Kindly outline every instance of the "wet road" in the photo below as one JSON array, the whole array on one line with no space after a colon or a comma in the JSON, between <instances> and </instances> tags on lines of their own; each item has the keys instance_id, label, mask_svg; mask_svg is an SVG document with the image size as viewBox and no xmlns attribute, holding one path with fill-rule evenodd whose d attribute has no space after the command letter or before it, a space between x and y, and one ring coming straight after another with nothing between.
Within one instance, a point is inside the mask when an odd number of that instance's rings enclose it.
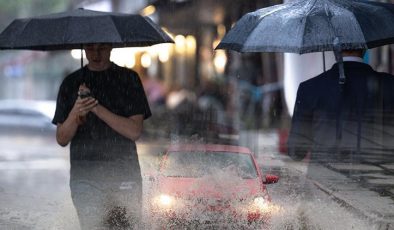
<instances>
[{"instance_id":1,"label":"wet road","mask_svg":"<svg viewBox=\"0 0 394 230\"><path fill-rule=\"evenodd\" d=\"M0 229L78 229L78 223L75 211L72 204L68 185L69 175L68 149L56 145L53 137L38 138L26 137L11 138L0 135ZM283 155L277 153L275 132L266 134L256 142L249 135L241 136L241 144L248 146L255 151L258 163L268 172L282 176L278 184L268 185L268 190L272 197L274 202L282 206L283 211L273 218L271 229L379 229L379 225L372 223L367 219L343 205L306 178L306 165L302 162L293 162ZM148 176L156 170L158 162L158 154L163 151L164 142L150 142L138 143L139 156L144 180L144 189L146 194L150 187ZM306 198L313 195L314 199L306 199L300 194L305 194Z\"/></svg>"}]
</instances>

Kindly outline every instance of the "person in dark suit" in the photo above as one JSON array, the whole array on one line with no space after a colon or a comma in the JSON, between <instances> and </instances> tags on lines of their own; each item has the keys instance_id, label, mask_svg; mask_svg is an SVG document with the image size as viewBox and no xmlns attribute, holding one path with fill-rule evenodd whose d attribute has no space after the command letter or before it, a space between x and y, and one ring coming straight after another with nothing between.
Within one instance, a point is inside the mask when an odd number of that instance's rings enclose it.
<instances>
[{"instance_id":1,"label":"person in dark suit","mask_svg":"<svg viewBox=\"0 0 394 230\"><path fill-rule=\"evenodd\" d=\"M339 63L334 64L332 68L325 72L300 84L298 89L288 142L288 150L289 156L296 160L302 160L310 153L310 162L328 163L333 162L347 162L351 163L362 162L377 162L387 160L388 155L392 155L394 148L394 76L390 74L375 71L367 64L362 62L365 50L342 50L344 72L346 79L344 84L339 84Z\"/></svg>"}]
</instances>

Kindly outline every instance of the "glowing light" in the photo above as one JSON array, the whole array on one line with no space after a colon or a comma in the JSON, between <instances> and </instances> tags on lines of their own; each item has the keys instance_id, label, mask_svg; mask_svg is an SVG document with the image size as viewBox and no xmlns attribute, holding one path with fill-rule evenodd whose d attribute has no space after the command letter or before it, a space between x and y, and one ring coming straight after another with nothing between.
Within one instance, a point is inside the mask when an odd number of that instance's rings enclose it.
<instances>
[{"instance_id":1,"label":"glowing light","mask_svg":"<svg viewBox=\"0 0 394 230\"><path fill-rule=\"evenodd\" d=\"M172 197L168 195L163 194L159 196L158 201L161 206L163 206L167 207L172 205L174 201L173 197Z\"/></svg>"},{"instance_id":2,"label":"glowing light","mask_svg":"<svg viewBox=\"0 0 394 230\"><path fill-rule=\"evenodd\" d=\"M129 57L125 63L125 66L128 68L133 68L135 65L135 58L136 57L132 56L130 57Z\"/></svg>"},{"instance_id":3,"label":"glowing light","mask_svg":"<svg viewBox=\"0 0 394 230\"><path fill-rule=\"evenodd\" d=\"M176 51L179 53L183 53L185 50L186 40L184 36L182 35L179 35L175 36L175 43Z\"/></svg>"},{"instance_id":4,"label":"glowing light","mask_svg":"<svg viewBox=\"0 0 394 230\"><path fill-rule=\"evenodd\" d=\"M222 24L221 24L217 26L217 29L218 37L221 38L225 35L226 31L226 29L224 25Z\"/></svg>"},{"instance_id":5,"label":"glowing light","mask_svg":"<svg viewBox=\"0 0 394 230\"><path fill-rule=\"evenodd\" d=\"M158 51L157 47L153 46L150 46L149 48L148 46L146 52L152 57L157 57L158 55Z\"/></svg>"},{"instance_id":6,"label":"glowing light","mask_svg":"<svg viewBox=\"0 0 394 230\"><path fill-rule=\"evenodd\" d=\"M274 204L270 202L267 202L264 197L256 197L251 204L247 209L247 212L250 213L255 213L266 214L268 213L272 215L276 215L282 212L283 210L281 206L279 205Z\"/></svg>"},{"instance_id":7,"label":"glowing light","mask_svg":"<svg viewBox=\"0 0 394 230\"><path fill-rule=\"evenodd\" d=\"M72 58L76 59L80 59L81 57L81 50L79 49L73 49L72 51L71 49L71 54ZM83 58L86 58L86 55L84 51L83 52Z\"/></svg>"},{"instance_id":8,"label":"glowing light","mask_svg":"<svg viewBox=\"0 0 394 230\"><path fill-rule=\"evenodd\" d=\"M194 36L190 35L189 35L187 36L186 37L186 44L187 48L190 52L193 51L193 53L196 49L196 40Z\"/></svg>"},{"instance_id":9,"label":"glowing light","mask_svg":"<svg viewBox=\"0 0 394 230\"><path fill-rule=\"evenodd\" d=\"M152 62L151 57L148 53L144 53L141 57L141 64L144 68L148 68L151 64Z\"/></svg>"},{"instance_id":10,"label":"glowing light","mask_svg":"<svg viewBox=\"0 0 394 230\"><path fill-rule=\"evenodd\" d=\"M224 74L225 67L227 62L227 58L226 54L224 50L217 50L215 54L214 61L214 65L217 72L222 74L223 72Z\"/></svg>"},{"instance_id":11,"label":"glowing light","mask_svg":"<svg viewBox=\"0 0 394 230\"><path fill-rule=\"evenodd\" d=\"M128 67L129 68L133 68L135 65L135 50L132 48L118 48L112 50L111 59L113 62L120 66Z\"/></svg>"},{"instance_id":12,"label":"glowing light","mask_svg":"<svg viewBox=\"0 0 394 230\"><path fill-rule=\"evenodd\" d=\"M160 52L158 58L159 56L159 60L163 63L167 62L169 60L169 56L170 56L168 51L163 51L165 52Z\"/></svg>"},{"instance_id":13,"label":"glowing light","mask_svg":"<svg viewBox=\"0 0 394 230\"><path fill-rule=\"evenodd\" d=\"M156 10L155 6L151 5L148 6L143 9L141 14L144 16L148 16L153 14L157 11Z\"/></svg>"},{"instance_id":14,"label":"glowing light","mask_svg":"<svg viewBox=\"0 0 394 230\"><path fill-rule=\"evenodd\" d=\"M256 197L253 202L253 206L259 209L259 210L263 210L267 208L268 206L268 204L263 197Z\"/></svg>"}]
</instances>

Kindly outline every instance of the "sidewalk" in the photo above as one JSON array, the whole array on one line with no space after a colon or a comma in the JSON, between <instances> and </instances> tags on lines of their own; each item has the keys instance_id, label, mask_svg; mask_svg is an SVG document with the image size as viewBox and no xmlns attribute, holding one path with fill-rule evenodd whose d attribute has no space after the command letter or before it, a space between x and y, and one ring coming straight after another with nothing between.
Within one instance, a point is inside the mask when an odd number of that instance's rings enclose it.
<instances>
[{"instance_id":1,"label":"sidewalk","mask_svg":"<svg viewBox=\"0 0 394 230\"><path fill-rule=\"evenodd\" d=\"M318 188L324 192L341 205L356 214L381 227L378 229L394 229L394 200L389 196L382 195L377 192L372 190L373 188L364 185L358 180L352 179L331 169L318 165L310 164L307 169L314 173L308 173L308 179ZM297 167L296 163L291 165ZM387 183L392 182L392 180L388 180ZM367 167L364 169L368 170L370 168ZM300 168L295 170L304 170Z\"/></svg>"},{"instance_id":2,"label":"sidewalk","mask_svg":"<svg viewBox=\"0 0 394 230\"><path fill-rule=\"evenodd\" d=\"M318 188L328 195L342 206L357 214L375 224L379 225L379 229L394 229L394 164L340 164L342 163L331 164L326 167L322 167L322 165L312 164L305 166L305 162L298 164L285 155L279 153L278 148L279 139L276 130L271 130L262 132L251 132L243 133L241 140L242 144L249 146L253 151L264 155L262 157L271 158L269 164L275 167L293 167L296 171L304 172L306 167L314 173L308 173L308 179ZM351 178L344 174L350 170L354 170Z\"/></svg>"}]
</instances>

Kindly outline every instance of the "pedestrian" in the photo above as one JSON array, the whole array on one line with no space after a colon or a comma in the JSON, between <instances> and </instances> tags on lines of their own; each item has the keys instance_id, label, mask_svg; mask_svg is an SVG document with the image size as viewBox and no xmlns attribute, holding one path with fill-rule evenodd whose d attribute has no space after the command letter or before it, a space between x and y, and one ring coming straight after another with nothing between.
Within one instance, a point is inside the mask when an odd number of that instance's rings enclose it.
<instances>
[{"instance_id":1,"label":"pedestrian","mask_svg":"<svg viewBox=\"0 0 394 230\"><path fill-rule=\"evenodd\" d=\"M375 71L367 64L362 61L366 50L342 50L345 84L339 84L339 63L334 64L332 68L325 72L300 84L298 89L288 142L289 155L294 159L299 160L303 159L310 153L310 162L329 163L336 162L355 163L384 161L394 148L394 134L393 130L394 120L394 75Z\"/></svg>"},{"instance_id":2,"label":"pedestrian","mask_svg":"<svg viewBox=\"0 0 394 230\"><path fill-rule=\"evenodd\" d=\"M132 228L141 220L142 204L142 179L135 141L140 137L143 129L143 121L151 116L149 105L138 74L132 70L118 66L110 61L110 56L112 48L111 44L86 44L84 48L88 62L85 66L67 76L63 81L58 92L56 111L52 122L57 125L56 140L62 146L70 145L70 185L72 200L77 212L81 229L93 229L105 227L112 228Z\"/></svg>"}]
</instances>

